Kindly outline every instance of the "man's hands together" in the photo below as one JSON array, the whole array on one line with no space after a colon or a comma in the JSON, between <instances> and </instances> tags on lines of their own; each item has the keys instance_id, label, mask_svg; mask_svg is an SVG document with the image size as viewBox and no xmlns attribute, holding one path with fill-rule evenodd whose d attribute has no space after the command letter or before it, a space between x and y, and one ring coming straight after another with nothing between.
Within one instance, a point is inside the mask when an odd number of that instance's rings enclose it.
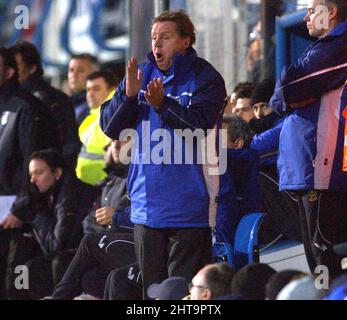
<instances>
[{"instance_id":1,"label":"man's hands together","mask_svg":"<svg viewBox=\"0 0 347 320\"><path fill-rule=\"evenodd\" d=\"M126 93L127 97L131 98L135 98L138 94L141 89L142 85L142 81L143 77L142 70L137 68L137 60L132 57L128 62L126 70ZM147 92L144 94L148 104L152 106L158 110L163 102L164 96L164 87L163 82L161 78L156 78L151 81L147 86Z\"/></svg>"}]
</instances>

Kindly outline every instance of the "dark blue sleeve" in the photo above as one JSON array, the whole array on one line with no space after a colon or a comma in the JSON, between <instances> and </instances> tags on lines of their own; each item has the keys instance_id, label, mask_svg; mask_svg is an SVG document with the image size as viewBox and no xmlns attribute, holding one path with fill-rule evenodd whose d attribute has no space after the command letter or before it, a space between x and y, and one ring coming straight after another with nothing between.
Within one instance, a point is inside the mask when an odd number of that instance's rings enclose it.
<instances>
[{"instance_id":1,"label":"dark blue sleeve","mask_svg":"<svg viewBox=\"0 0 347 320\"><path fill-rule=\"evenodd\" d=\"M320 97L329 91L336 89L344 84L347 78L347 65L343 66L347 61L347 35L340 36L328 36L318 42L294 64L290 66L282 73L281 80L282 87L281 89L284 99L287 104L299 103L309 99Z\"/></svg>"},{"instance_id":2,"label":"dark blue sleeve","mask_svg":"<svg viewBox=\"0 0 347 320\"><path fill-rule=\"evenodd\" d=\"M250 147L251 150L255 150L260 158L265 156L268 155L279 152L278 151L279 145L279 138L281 131L283 123L283 120L280 120L274 127L254 137Z\"/></svg>"},{"instance_id":3,"label":"dark blue sleeve","mask_svg":"<svg viewBox=\"0 0 347 320\"><path fill-rule=\"evenodd\" d=\"M163 122L173 129L179 129L183 130L188 129L201 129L205 130L209 129L213 129L224 110L225 104L226 93L224 80L222 78L216 71L211 68L205 68L205 70L199 74L197 81L197 89L193 94L190 106L187 108L182 107L177 101L169 97L165 97L161 107L158 112Z\"/></svg>"},{"instance_id":4,"label":"dark blue sleeve","mask_svg":"<svg viewBox=\"0 0 347 320\"><path fill-rule=\"evenodd\" d=\"M131 208L129 207L125 208L116 210L115 213L112 218L112 222L114 227L119 228L133 229L135 227L134 226L130 219L131 212Z\"/></svg>"},{"instance_id":5,"label":"dark blue sleeve","mask_svg":"<svg viewBox=\"0 0 347 320\"><path fill-rule=\"evenodd\" d=\"M112 139L119 139L119 136L122 130L134 128L138 117L139 111L138 98L130 99L125 94L125 80L124 78L118 87L116 92L112 99L104 103L101 107L100 126L105 134Z\"/></svg>"}]
</instances>

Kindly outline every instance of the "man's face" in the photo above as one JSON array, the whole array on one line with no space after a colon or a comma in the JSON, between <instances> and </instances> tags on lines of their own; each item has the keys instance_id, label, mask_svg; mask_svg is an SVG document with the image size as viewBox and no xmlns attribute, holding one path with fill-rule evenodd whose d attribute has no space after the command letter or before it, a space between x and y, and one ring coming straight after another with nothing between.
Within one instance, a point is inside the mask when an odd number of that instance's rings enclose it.
<instances>
[{"instance_id":1,"label":"man's face","mask_svg":"<svg viewBox=\"0 0 347 320\"><path fill-rule=\"evenodd\" d=\"M205 268L203 268L196 274L192 280L190 287L190 296L191 300L205 300L204 296L205 290L207 290L206 286L204 284L204 278Z\"/></svg>"},{"instance_id":2,"label":"man's face","mask_svg":"<svg viewBox=\"0 0 347 320\"><path fill-rule=\"evenodd\" d=\"M330 8L326 5L324 0L309 0L308 3L307 13L304 19L306 23L309 33L312 37L319 38L319 39L324 37L330 32L331 24L330 18L329 14Z\"/></svg>"},{"instance_id":3,"label":"man's face","mask_svg":"<svg viewBox=\"0 0 347 320\"><path fill-rule=\"evenodd\" d=\"M22 55L19 53L18 52L15 56L16 62L17 62L18 72L18 79L21 85L22 84L28 79L28 77L31 75L30 68L27 66L22 58Z\"/></svg>"},{"instance_id":4,"label":"man's face","mask_svg":"<svg viewBox=\"0 0 347 320\"><path fill-rule=\"evenodd\" d=\"M123 141L116 140L112 141L107 150L105 154L105 163L108 165L112 164L112 162L117 165L121 164L125 164L129 162L128 161L127 157L130 157L130 153L132 142L131 140L127 141ZM123 151L121 154L121 150Z\"/></svg>"},{"instance_id":5,"label":"man's face","mask_svg":"<svg viewBox=\"0 0 347 320\"><path fill-rule=\"evenodd\" d=\"M86 86L87 78L89 75L95 71L95 68L89 60L85 59L72 59L70 62L69 66L68 75L68 83L70 88L73 93L80 93L86 90Z\"/></svg>"},{"instance_id":6,"label":"man's face","mask_svg":"<svg viewBox=\"0 0 347 320\"><path fill-rule=\"evenodd\" d=\"M166 21L162 22L158 22L153 25L151 34L152 40L152 51L154 55L157 65L159 69L164 71L169 69L172 65L173 61L173 57L178 53L184 53L186 49L188 49L190 42L189 38L181 38L177 31L176 24L170 21Z\"/></svg>"},{"instance_id":7,"label":"man's face","mask_svg":"<svg viewBox=\"0 0 347 320\"><path fill-rule=\"evenodd\" d=\"M255 117L255 114L253 109L251 105L251 99L249 98L239 98L237 101L236 106L233 111L234 113L247 122L248 122Z\"/></svg>"},{"instance_id":8,"label":"man's face","mask_svg":"<svg viewBox=\"0 0 347 320\"><path fill-rule=\"evenodd\" d=\"M270 107L268 103L262 102L256 103L258 104L253 105L254 112L257 119L260 119L265 117L272 113L272 109Z\"/></svg>"},{"instance_id":9,"label":"man's face","mask_svg":"<svg viewBox=\"0 0 347 320\"><path fill-rule=\"evenodd\" d=\"M95 109L101 106L102 102L103 103L110 93L112 89L105 80L105 79L101 77L92 80L88 80L87 83L86 87L87 91L87 103L90 109Z\"/></svg>"},{"instance_id":10,"label":"man's face","mask_svg":"<svg viewBox=\"0 0 347 320\"><path fill-rule=\"evenodd\" d=\"M48 166L46 162L40 159L33 159L29 164L29 174L31 178L31 183L35 184L37 188L38 188L40 193L44 193L51 189L60 178L61 174L61 170L52 171L50 167Z\"/></svg>"}]
</instances>

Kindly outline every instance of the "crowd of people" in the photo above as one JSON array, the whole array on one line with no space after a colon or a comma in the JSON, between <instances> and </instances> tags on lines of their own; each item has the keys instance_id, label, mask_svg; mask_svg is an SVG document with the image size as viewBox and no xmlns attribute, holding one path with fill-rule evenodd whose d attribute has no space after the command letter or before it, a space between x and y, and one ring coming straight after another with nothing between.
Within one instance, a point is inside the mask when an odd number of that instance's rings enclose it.
<instances>
[{"instance_id":1,"label":"crowd of people","mask_svg":"<svg viewBox=\"0 0 347 320\"><path fill-rule=\"evenodd\" d=\"M228 99L222 76L192 48L196 40L195 28L188 15L182 11L166 11L154 18L151 31L152 49L146 62L139 66L135 57L128 60L123 81L111 70L101 68L96 58L87 53L72 56L68 69L68 94L54 88L45 80L40 54L33 44L23 41L9 48L0 48L0 198L16 197L9 212L0 224L0 299L32 299L179 300L237 300L346 299L347 283L344 260L347 255L344 244L347 240L347 217L344 213L347 185L347 175L343 170L345 121L343 113L347 103L347 57L347 8L342 0L326 0L329 28L321 29L315 21L321 13L316 8L322 4L317 0L310 0L305 20L311 36L319 38L297 62L285 68L277 84L265 79L257 83L243 82L237 85ZM280 234L289 239L303 242L311 274L293 270L277 272L268 265L256 262L235 271L227 262L216 262L212 248L215 242L233 245L237 225L243 216L255 212L266 213L261 229L260 239L265 242ZM330 276L330 289L318 287L314 272L318 265L327 266ZM25 265L29 275L27 288L18 288L16 269ZM203 132L203 140L188 137Z\"/></svg>"}]
</instances>

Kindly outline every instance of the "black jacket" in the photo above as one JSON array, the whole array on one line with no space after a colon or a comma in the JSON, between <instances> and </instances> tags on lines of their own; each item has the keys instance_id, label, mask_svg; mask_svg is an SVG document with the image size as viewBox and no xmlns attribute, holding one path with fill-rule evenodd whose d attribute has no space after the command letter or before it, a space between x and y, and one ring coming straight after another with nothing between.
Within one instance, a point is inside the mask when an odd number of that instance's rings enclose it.
<instances>
[{"instance_id":1,"label":"black jacket","mask_svg":"<svg viewBox=\"0 0 347 320\"><path fill-rule=\"evenodd\" d=\"M82 221L92 204L96 195L96 188L83 183L74 176L70 174L62 179L48 192L44 194L40 194L34 185L31 185L30 191L20 195L12 209L14 215L26 223L31 225L36 238L44 254L53 254L61 250L78 247L80 241L82 237Z\"/></svg>"},{"instance_id":2,"label":"black jacket","mask_svg":"<svg viewBox=\"0 0 347 320\"><path fill-rule=\"evenodd\" d=\"M58 131L53 120L50 112L38 99L22 90L16 81L11 80L0 88L0 195L9 195L18 194L22 187L28 180L28 161L32 152L43 149L52 148L61 149L58 136Z\"/></svg>"},{"instance_id":3,"label":"black jacket","mask_svg":"<svg viewBox=\"0 0 347 320\"><path fill-rule=\"evenodd\" d=\"M72 100L65 94L61 91L53 87L46 82L43 77L37 74L35 74L30 76L26 82L22 85L23 89L37 97L42 102L49 107L58 127L60 140L63 150L63 155L67 165L70 167L74 167L81 147L81 143L78 136L78 130L75 119L75 115Z\"/></svg>"}]
</instances>

